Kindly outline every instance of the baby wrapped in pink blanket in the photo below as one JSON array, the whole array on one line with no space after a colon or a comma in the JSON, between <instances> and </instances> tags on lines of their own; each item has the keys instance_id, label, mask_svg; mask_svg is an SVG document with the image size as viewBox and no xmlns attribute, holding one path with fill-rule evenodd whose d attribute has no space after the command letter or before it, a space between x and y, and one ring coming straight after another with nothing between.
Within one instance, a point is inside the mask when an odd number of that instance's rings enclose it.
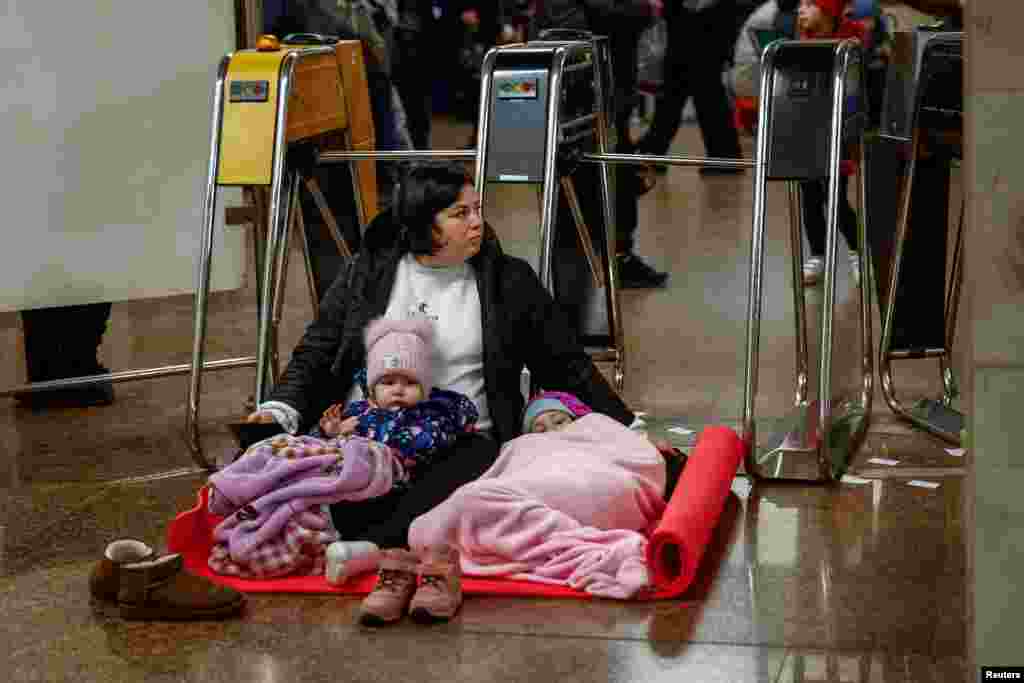
<instances>
[{"instance_id":1,"label":"baby wrapped in pink blanket","mask_svg":"<svg viewBox=\"0 0 1024 683\"><path fill-rule=\"evenodd\" d=\"M644 436L606 416L590 412L552 431L525 434L505 444L495 464L477 480L460 488L442 504L413 522L408 536L411 549L448 544L459 549L463 573L479 576L504 576L573 587L601 597L628 599L651 585L645 557L647 537L665 509L666 464L654 445Z\"/></svg>"}]
</instances>

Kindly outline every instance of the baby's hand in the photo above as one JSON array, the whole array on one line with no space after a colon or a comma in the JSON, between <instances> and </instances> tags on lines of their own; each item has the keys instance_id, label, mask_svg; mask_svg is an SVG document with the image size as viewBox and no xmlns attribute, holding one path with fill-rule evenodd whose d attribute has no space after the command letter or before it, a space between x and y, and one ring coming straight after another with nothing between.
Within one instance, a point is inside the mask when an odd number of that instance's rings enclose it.
<instances>
[{"instance_id":1,"label":"baby's hand","mask_svg":"<svg viewBox=\"0 0 1024 683\"><path fill-rule=\"evenodd\" d=\"M334 417L325 415L320 421L320 429L327 437L345 437L351 435L355 430L358 424L358 417L354 416L342 420L337 417Z\"/></svg>"},{"instance_id":2,"label":"baby's hand","mask_svg":"<svg viewBox=\"0 0 1024 683\"><path fill-rule=\"evenodd\" d=\"M339 435L344 436L348 436L355 432L359 419L357 416L352 416L342 421L339 428L340 430Z\"/></svg>"}]
</instances>

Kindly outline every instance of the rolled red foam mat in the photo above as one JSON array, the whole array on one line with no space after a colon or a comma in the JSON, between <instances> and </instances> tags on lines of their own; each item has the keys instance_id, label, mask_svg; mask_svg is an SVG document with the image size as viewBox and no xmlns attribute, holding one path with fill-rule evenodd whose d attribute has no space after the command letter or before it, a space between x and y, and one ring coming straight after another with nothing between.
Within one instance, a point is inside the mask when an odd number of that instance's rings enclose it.
<instances>
[{"instance_id":1,"label":"rolled red foam mat","mask_svg":"<svg viewBox=\"0 0 1024 683\"><path fill-rule=\"evenodd\" d=\"M661 520L651 537L647 550L647 562L659 593L678 595L687 589L696 575L698 567L721 515L734 478L744 455L744 445L737 433L728 427L712 426L703 430L688 460Z\"/></svg>"}]
</instances>

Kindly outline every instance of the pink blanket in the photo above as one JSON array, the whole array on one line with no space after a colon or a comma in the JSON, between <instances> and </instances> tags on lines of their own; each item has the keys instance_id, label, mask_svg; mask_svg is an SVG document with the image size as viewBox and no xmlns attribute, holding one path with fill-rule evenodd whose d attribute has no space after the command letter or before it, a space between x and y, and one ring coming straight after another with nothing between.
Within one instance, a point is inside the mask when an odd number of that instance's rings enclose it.
<instances>
[{"instance_id":1,"label":"pink blanket","mask_svg":"<svg viewBox=\"0 0 1024 683\"><path fill-rule=\"evenodd\" d=\"M646 437L603 415L590 413L557 432L524 435L505 444L495 464L477 480L458 489L448 500L413 522L408 536L411 548L448 543L460 549L464 573L477 576L503 576L568 586L603 597L630 598L651 584L645 560L646 537L664 511L665 464L661 456Z\"/></svg>"}]
</instances>

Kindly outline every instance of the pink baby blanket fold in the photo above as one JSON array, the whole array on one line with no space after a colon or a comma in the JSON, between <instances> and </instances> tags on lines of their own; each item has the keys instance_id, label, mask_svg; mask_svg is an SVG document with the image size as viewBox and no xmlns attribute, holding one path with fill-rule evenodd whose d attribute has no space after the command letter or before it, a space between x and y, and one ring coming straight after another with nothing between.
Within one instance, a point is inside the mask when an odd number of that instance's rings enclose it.
<instances>
[{"instance_id":1,"label":"pink baby blanket fold","mask_svg":"<svg viewBox=\"0 0 1024 683\"><path fill-rule=\"evenodd\" d=\"M408 538L413 548L444 543L454 544L461 552L463 572L476 576L501 576L572 587L601 597L630 598L651 584L645 561L646 536L664 513L665 463L646 436L632 431L607 416L590 413L557 432L524 435L505 444L495 464L478 479L462 487L438 507L413 521Z\"/></svg>"}]
</instances>

